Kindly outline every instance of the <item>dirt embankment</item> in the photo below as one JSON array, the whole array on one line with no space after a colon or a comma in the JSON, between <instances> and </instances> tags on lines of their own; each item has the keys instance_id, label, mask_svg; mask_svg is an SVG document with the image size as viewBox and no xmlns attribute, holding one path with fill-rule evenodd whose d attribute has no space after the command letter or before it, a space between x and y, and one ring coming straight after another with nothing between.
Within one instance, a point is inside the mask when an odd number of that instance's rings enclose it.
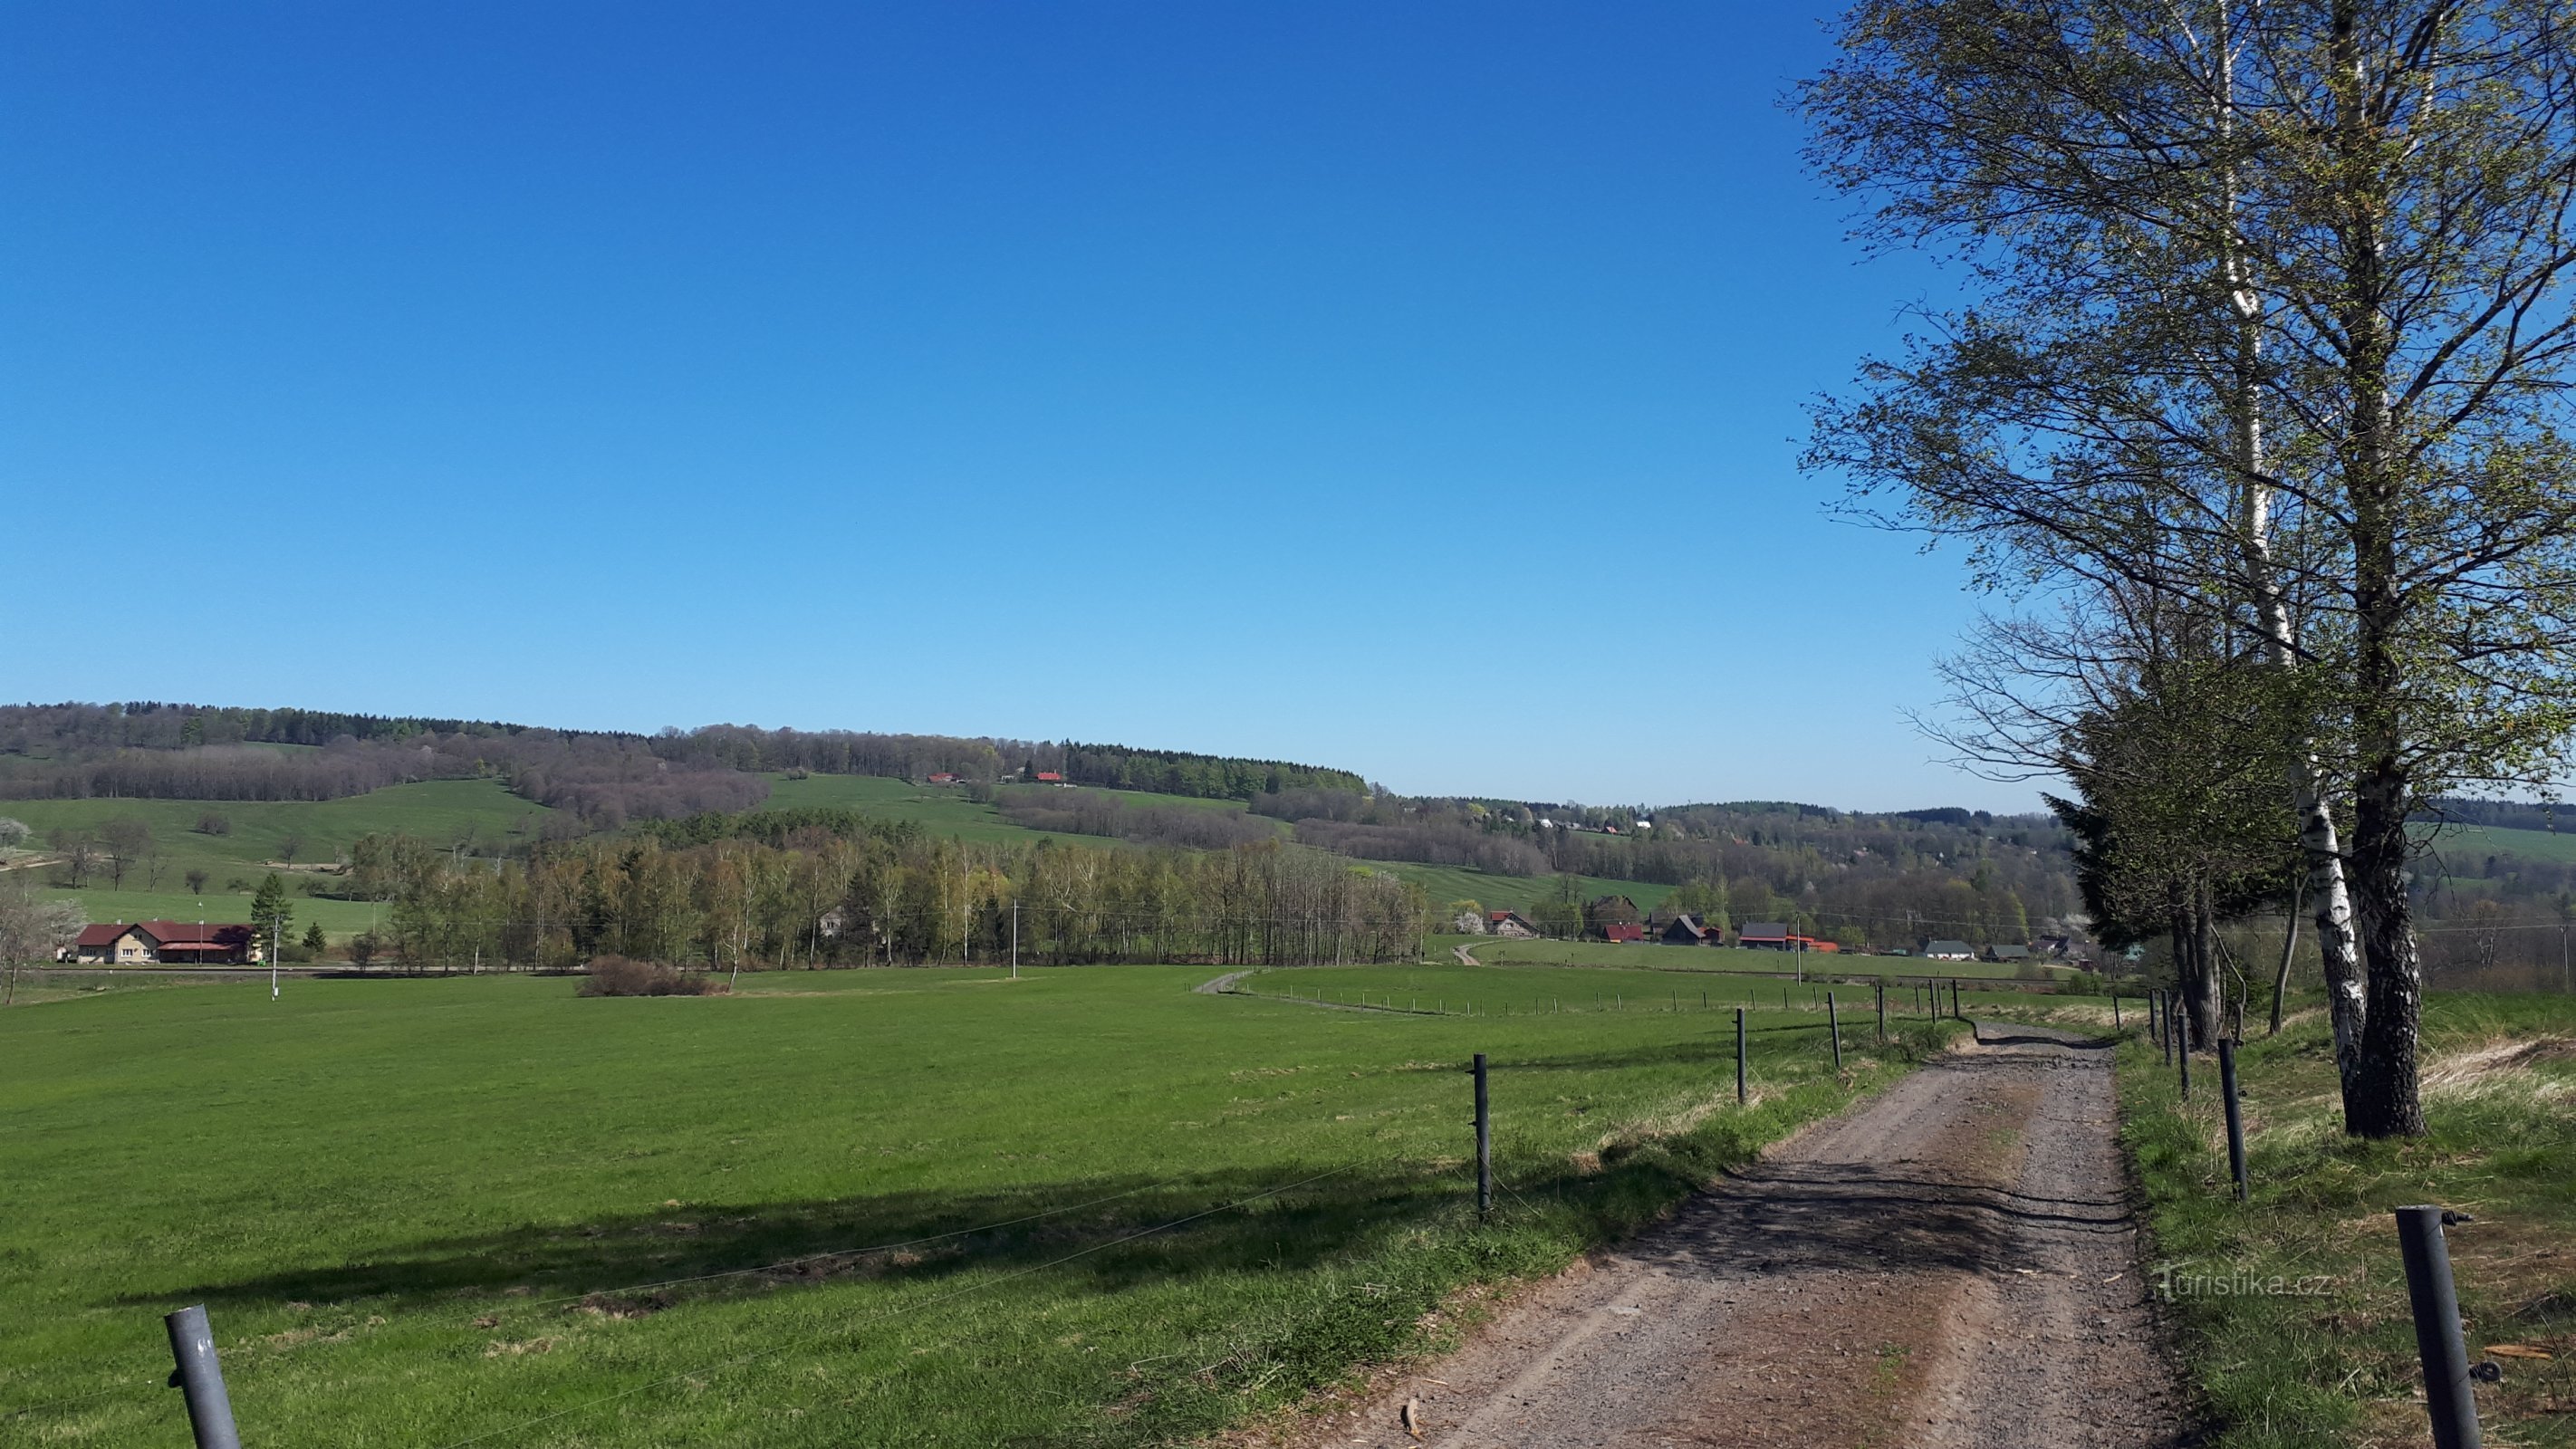
<instances>
[{"instance_id":1,"label":"dirt embankment","mask_svg":"<svg viewBox=\"0 0 2576 1449\"><path fill-rule=\"evenodd\" d=\"M1691 1200L1661 1227L1544 1285L1488 1325L1461 1351L1264 1437L1272 1449L1430 1445L1454 1449L1606 1449L1610 1446L2039 1446L2104 1449L2191 1443L2176 1379L2151 1310L2115 1143L2109 1053L2075 1046L2042 1029L1987 1027L1981 1044L1943 1058L1848 1115L1805 1132L1741 1175ZM1411 1401L1418 1435L1402 1422Z\"/></svg>"}]
</instances>

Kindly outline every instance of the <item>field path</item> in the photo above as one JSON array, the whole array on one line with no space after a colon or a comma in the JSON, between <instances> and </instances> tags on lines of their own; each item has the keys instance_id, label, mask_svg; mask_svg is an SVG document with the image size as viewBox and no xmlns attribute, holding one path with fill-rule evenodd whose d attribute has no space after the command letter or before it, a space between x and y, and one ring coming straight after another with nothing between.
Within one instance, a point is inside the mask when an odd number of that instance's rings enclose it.
<instances>
[{"instance_id":1,"label":"field path","mask_svg":"<svg viewBox=\"0 0 2576 1449\"><path fill-rule=\"evenodd\" d=\"M1281 1432L1273 1445L1547 1449L1683 1446L2047 1446L2068 1449L2179 1445L2194 1442L2151 1309L2115 1144L2109 1054L2044 1029L1981 1024L1978 1044L1948 1054L1845 1115L1808 1128L1738 1176L1688 1201L1662 1226L1537 1288L1447 1358L1379 1383L1370 1395ZM1400 1423L1408 1398L1419 1402L1419 1439Z\"/></svg>"}]
</instances>

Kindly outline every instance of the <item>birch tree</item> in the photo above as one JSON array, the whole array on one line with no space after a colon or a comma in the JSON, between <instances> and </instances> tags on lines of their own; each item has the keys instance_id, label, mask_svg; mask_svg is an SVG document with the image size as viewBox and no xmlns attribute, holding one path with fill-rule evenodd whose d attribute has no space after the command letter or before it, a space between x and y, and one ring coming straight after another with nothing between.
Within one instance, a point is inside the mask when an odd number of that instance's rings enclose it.
<instances>
[{"instance_id":1,"label":"birch tree","mask_svg":"<svg viewBox=\"0 0 2576 1449\"><path fill-rule=\"evenodd\" d=\"M1855 513L1970 539L1977 581L2007 591L2071 580L2100 587L2224 587L2230 620L2316 703L2286 752L2334 1012L2348 1129L2376 1136L2421 1131L2414 1060L2421 985L2406 887L2415 802L2448 787L2548 777L2569 724L2563 688L2576 639L2567 534L2576 509L2562 419L2571 322L2561 281L2576 255L2563 228L2576 165L2568 38L2551 6L2526 0L2462 3L1876 0L1845 16L1842 59L1804 91L1824 174L1872 204L1864 230L1880 244L1946 244L1961 259L1971 302L1931 316L1900 358L1867 362L1854 395L1820 404L1808 462L1849 476ZM2337 831L2333 795L2350 801L2353 838Z\"/></svg>"}]
</instances>

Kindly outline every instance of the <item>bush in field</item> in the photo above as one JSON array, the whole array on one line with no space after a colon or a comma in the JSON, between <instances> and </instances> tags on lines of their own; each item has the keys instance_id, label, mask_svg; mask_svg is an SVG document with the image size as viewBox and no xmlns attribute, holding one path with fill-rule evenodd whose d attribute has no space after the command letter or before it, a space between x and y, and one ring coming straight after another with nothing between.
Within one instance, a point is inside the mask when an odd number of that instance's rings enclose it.
<instances>
[{"instance_id":1,"label":"bush in field","mask_svg":"<svg viewBox=\"0 0 2576 1449\"><path fill-rule=\"evenodd\" d=\"M633 960L622 956L610 955L593 958L577 994L584 996L657 996L718 994L725 990L724 984L709 975L684 973L666 964Z\"/></svg>"}]
</instances>

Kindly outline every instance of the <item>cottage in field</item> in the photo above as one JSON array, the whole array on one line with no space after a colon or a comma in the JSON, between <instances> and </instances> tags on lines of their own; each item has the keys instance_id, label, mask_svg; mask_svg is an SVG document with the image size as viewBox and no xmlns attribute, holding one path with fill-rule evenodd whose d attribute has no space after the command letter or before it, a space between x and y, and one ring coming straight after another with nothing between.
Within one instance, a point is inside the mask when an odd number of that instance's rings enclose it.
<instances>
[{"instance_id":1,"label":"cottage in field","mask_svg":"<svg viewBox=\"0 0 2576 1449\"><path fill-rule=\"evenodd\" d=\"M129 924L113 923L85 926L72 947L72 960L85 964L128 965L176 965L255 964L264 959L252 925L237 923L182 923L163 920Z\"/></svg>"},{"instance_id":2,"label":"cottage in field","mask_svg":"<svg viewBox=\"0 0 2576 1449\"><path fill-rule=\"evenodd\" d=\"M1499 910L1488 913L1490 933L1496 936L1511 939L1535 939L1541 933L1517 911Z\"/></svg>"},{"instance_id":3,"label":"cottage in field","mask_svg":"<svg viewBox=\"0 0 2576 1449\"><path fill-rule=\"evenodd\" d=\"M1583 910L1586 934L1598 939L1614 941L1635 941L1644 939L1643 916L1631 898L1619 893L1596 898L1586 903Z\"/></svg>"},{"instance_id":4,"label":"cottage in field","mask_svg":"<svg viewBox=\"0 0 2576 1449\"><path fill-rule=\"evenodd\" d=\"M952 772L937 772L929 775L927 783L934 786L952 786L960 783L960 776Z\"/></svg>"},{"instance_id":5,"label":"cottage in field","mask_svg":"<svg viewBox=\"0 0 2576 1449\"><path fill-rule=\"evenodd\" d=\"M1671 914L1656 934L1656 939L1665 944L1698 945L1711 944L1718 934L1707 926L1701 917L1688 913L1676 913Z\"/></svg>"},{"instance_id":6,"label":"cottage in field","mask_svg":"<svg viewBox=\"0 0 2576 1449\"><path fill-rule=\"evenodd\" d=\"M1996 963L2018 964L2028 962L2033 958L2029 946L1997 943L1987 947L1982 959Z\"/></svg>"},{"instance_id":7,"label":"cottage in field","mask_svg":"<svg viewBox=\"0 0 2576 1449\"><path fill-rule=\"evenodd\" d=\"M1787 950L1794 949L1793 934L1784 922L1746 922L1738 932L1738 945L1744 949Z\"/></svg>"},{"instance_id":8,"label":"cottage in field","mask_svg":"<svg viewBox=\"0 0 2576 1449\"><path fill-rule=\"evenodd\" d=\"M1976 953L1966 942L1954 940L1932 940L1926 942L1921 953L1927 959L1951 961L1966 961L1974 959Z\"/></svg>"}]
</instances>

